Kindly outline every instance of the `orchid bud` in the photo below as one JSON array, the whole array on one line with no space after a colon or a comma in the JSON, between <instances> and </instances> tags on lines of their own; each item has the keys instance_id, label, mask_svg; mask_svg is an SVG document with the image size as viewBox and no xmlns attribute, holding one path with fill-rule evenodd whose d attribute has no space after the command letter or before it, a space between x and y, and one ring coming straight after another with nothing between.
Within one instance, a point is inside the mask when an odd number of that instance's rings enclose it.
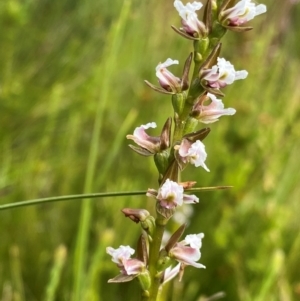
<instances>
[{"instance_id":1,"label":"orchid bud","mask_svg":"<svg viewBox=\"0 0 300 301\"><path fill-rule=\"evenodd\" d=\"M150 215L150 214L147 210L143 209L137 209L125 208L121 210L123 212L125 216L130 218L130 219L136 223L145 221Z\"/></svg>"},{"instance_id":2,"label":"orchid bud","mask_svg":"<svg viewBox=\"0 0 300 301\"><path fill-rule=\"evenodd\" d=\"M148 270L145 270L145 271L139 274L138 277L137 277L143 290L146 291L150 288L151 284L151 278Z\"/></svg>"}]
</instances>

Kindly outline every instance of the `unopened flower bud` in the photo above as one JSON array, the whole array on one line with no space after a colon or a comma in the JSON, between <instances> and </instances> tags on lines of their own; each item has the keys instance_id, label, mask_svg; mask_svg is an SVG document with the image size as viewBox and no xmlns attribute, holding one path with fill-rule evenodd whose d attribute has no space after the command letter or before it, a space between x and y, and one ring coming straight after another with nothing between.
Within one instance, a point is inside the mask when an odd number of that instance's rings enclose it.
<instances>
[{"instance_id":1,"label":"unopened flower bud","mask_svg":"<svg viewBox=\"0 0 300 301\"><path fill-rule=\"evenodd\" d=\"M145 291L149 289L151 285L151 278L149 273L148 270L145 270L145 271L139 274L138 277L137 277L143 290Z\"/></svg>"},{"instance_id":2,"label":"unopened flower bud","mask_svg":"<svg viewBox=\"0 0 300 301\"><path fill-rule=\"evenodd\" d=\"M136 223L145 221L150 215L150 214L147 210L143 209L137 209L125 208L121 210L125 215L125 216L130 218L130 219Z\"/></svg>"},{"instance_id":3,"label":"unopened flower bud","mask_svg":"<svg viewBox=\"0 0 300 301\"><path fill-rule=\"evenodd\" d=\"M160 174L164 174L167 169L169 165L169 152L170 151L166 150L165 151L158 153L154 155L154 161L157 168Z\"/></svg>"},{"instance_id":4,"label":"unopened flower bud","mask_svg":"<svg viewBox=\"0 0 300 301\"><path fill-rule=\"evenodd\" d=\"M154 233L155 225L155 218L152 216L147 217L143 222L142 220L141 224L142 228L146 231L149 236L152 237L153 233Z\"/></svg>"}]
</instances>

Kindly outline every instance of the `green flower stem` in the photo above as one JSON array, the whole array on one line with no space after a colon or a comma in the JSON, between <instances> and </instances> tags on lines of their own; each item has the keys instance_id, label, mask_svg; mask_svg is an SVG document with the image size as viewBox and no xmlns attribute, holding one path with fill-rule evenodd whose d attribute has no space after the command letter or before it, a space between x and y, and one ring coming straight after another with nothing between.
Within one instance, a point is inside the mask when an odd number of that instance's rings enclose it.
<instances>
[{"instance_id":1,"label":"green flower stem","mask_svg":"<svg viewBox=\"0 0 300 301\"><path fill-rule=\"evenodd\" d=\"M199 70L206 58L209 54L209 48L210 44L209 42L209 38L204 38L198 41L194 41L194 64L193 71L190 88L188 92L187 98L185 102L185 105L183 109L179 119L183 124L183 129L192 108L195 102L195 99L204 92L204 88L201 85L199 77ZM182 130L180 134L184 134ZM193 127L192 131L195 129Z\"/></svg>"},{"instance_id":2,"label":"green flower stem","mask_svg":"<svg viewBox=\"0 0 300 301\"><path fill-rule=\"evenodd\" d=\"M159 253L164 232L168 219L163 218L159 216L156 220L156 226L152 242L150 246L149 263L149 270L151 278L151 283L150 294L149 298L144 300L152 301L156 301L160 285L160 278L159 271L157 271L157 265L159 258Z\"/></svg>"},{"instance_id":3,"label":"green flower stem","mask_svg":"<svg viewBox=\"0 0 300 301\"><path fill-rule=\"evenodd\" d=\"M183 120L180 118L175 118L175 125L173 139L173 145L174 145L178 142L180 143L181 140L183 135L183 131L185 124L185 120Z\"/></svg>"}]
</instances>

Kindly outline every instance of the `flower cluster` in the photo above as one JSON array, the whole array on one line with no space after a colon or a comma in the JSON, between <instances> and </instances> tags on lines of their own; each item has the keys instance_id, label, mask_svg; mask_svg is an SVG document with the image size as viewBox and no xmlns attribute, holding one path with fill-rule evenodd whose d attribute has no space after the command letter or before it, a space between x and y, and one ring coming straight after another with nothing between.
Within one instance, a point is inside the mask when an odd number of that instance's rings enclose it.
<instances>
[{"instance_id":1,"label":"flower cluster","mask_svg":"<svg viewBox=\"0 0 300 301\"><path fill-rule=\"evenodd\" d=\"M245 24L266 11L266 6L262 4L256 5L250 0L233 1L225 0L214 1L209 0L204 7L203 17L200 21L197 14L203 7L202 3L196 2L184 4L178 0L174 0L174 6L181 19L182 27L178 28L172 26L175 32L188 39L193 41L194 52L186 59L181 77L174 74L167 69L174 65L178 65L180 61L169 58L162 63L158 64L155 70L159 86L154 85L145 80L146 84L156 91L171 95L173 108L173 118L168 117L159 135L153 136L148 133L157 127L156 122L151 122L138 127L130 134L125 137L136 144L128 146L142 156L153 156L158 172L159 187L156 189L148 188L146 195L156 201L156 217L152 216L147 210L126 208L121 211L133 221L141 225L143 232L138 242L136 258L131 258L135 251L130 246L121 246L117 249L107 247L107 253L112 256L112 260L120 270L120 274L108 282L123 282L138 278L143 290L143 296L155 301L160 286L178 275L182 278L185 267L190 266L198 268L206 268L200 262L203 233L187 235L184 240L180 240L186 227L186 221L171 236L165 246L161 244L168 222L174 215L179 207L189 204L199 204L199 198L190 192L205 189L201 187L195 188L196 181L179 182L180 174L190 165L203 168L206 172L210 171L206 164L207 154L203 141L210 132L209 128L196 129L199 125L215 123L223 116L230 116L236 113L235 108L225 108L221 98L225 96L223 89L238 80L246 79L249 73L245 70L236 71L235 67L225 58L220 57L221 47L221 39L228 30L239 32L252 29ZM190 72L191 65L194 60L194 71ZM189 74L193 74L190 80Z\"/></svg>"}]
</instances>

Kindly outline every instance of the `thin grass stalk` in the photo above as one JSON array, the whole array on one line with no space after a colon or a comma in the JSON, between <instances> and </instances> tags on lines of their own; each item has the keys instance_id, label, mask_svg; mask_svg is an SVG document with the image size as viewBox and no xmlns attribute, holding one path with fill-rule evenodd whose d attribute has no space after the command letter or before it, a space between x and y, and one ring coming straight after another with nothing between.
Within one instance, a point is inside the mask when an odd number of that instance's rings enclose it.
<instances>
[{"instance_id":1,"label":"thin grass stalk","mask_svg":"<svg viewBox=\"0 0 300 301\"><path fill-rule=\"evenodd\" d=\"M132 109L128 114L125 119L122 125L121 125L116 137L115 136L114 142L109 151L109 155L106 158L102 166L101 167L101 173L97 181L98 185L100 185L104 182L107 177L107 173L112 165L112 164L116 157L120 154L119 151L123 142L124 142L124 138L126 134L136 119L138 113L136 109Z\"/></svg>"},{"instance_id":2,"label":"thin grass stalk","mask_svg":"<svg viewBox=\"0 0 300 301\"><path fill-rule=\"evenodd\" d=\"M22 275L21 269L20 254L18 246L13 246L10 250L11 262L11 271L13 287L13 292L15 300L20 301L25 301L24 285Z\"/></svg>"},{"instance_id":3,"label":"thin grass stalk","mask_svg":"<svg viewBox=\"0 0 300 301\"><path fill-rule=\"evenodd\" d=\"M55 299L56 293L59 283L62 272L66 259L67 255L67 251L65 246L61 245L57 249L55 253L54 263L51 271L50 280L47 286L46 292L45 301L54 301Z\"/></svg>"},{"instance_id":4,"label":"thin grass stalk","mask_svg":"<svg viewBox=\"0 0 300 301\"><path fill-rule=\"evenodd\" d=\"M29 206L42 204L61 201L78 200L98 198L113 197L127 196L142 195L146 195L147 191L145 190L141 190L143 191L113 192L98 193L82 194L72 195L58 196L45 198L37 199L6 204L0 205L0 211L5 210L16 208ZM201 187L190 189L184 190L187 192L203 192L210 191L228 189L233 187L231 186L216 186L212 187Z\"/></svg>"},{"instance_id":5,"label":"thin grass stalk","mask_svg":"<svg viewBox=\"0 0 300 301\"><path fill-rule=\"evenodd\" d=\"M131 4L131 0L124 0L121 10L119 18L115 24L111 29L104 57L105 57L105 62L101 74L105 76L102 83L99 98L90 148L85 184L84 185L84 192L86 193L92 190L93 186L93 180L95 176L100 134L101 133L104 111L107 103L112 75L115 68L117 54L121 45L121 38L123 34L123 29L128 17L129 9ZM92 207L92 203L90 199L86 199L82 205L77 241L75 249L74 262L73 301L81 301L83 286L83 281L85 274L85 266L87 254L88 234L91 219Z\"/></svg>"}]
</instances>

